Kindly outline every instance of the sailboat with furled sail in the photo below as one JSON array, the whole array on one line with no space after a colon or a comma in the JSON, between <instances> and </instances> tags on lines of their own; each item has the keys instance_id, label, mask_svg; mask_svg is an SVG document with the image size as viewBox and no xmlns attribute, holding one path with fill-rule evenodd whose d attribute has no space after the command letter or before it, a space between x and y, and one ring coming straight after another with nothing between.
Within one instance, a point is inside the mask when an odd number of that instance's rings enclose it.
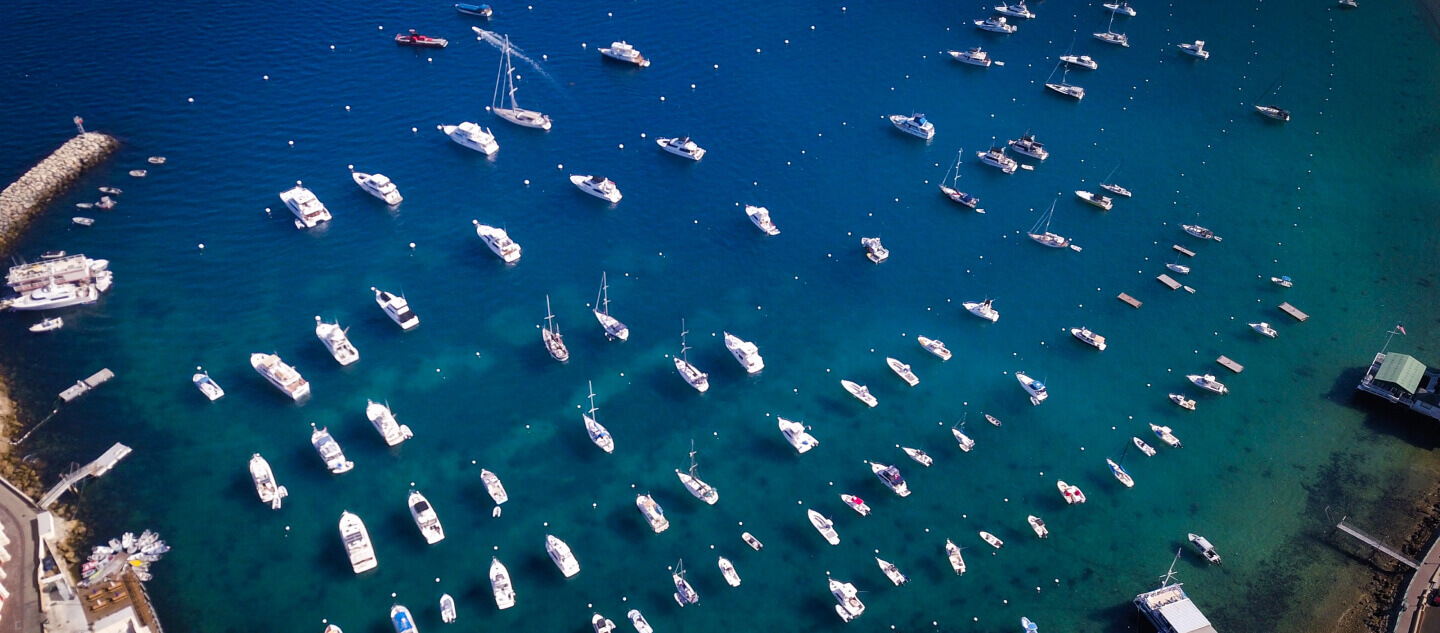
<instances>
[{"instance_id":1,"label":"sailboat with furled sail","mask_svg":"<svg viewBox=\"0 0 1440 633\"><path fill-rule=\"evenodd\" d=\"M975 209L979 213L984 213L983 209L976 209L979 201L977 197L958 190L959 167L963 159L963 147L957 155L957 160L947 173L946 178L939 186L940 190L949 198L956 203ZM952 171L954 175L951 177Z\"/></svg>"},{"instance_id":2,"label":"sailboat with furled sail","mask_svg":"<svg viewBox=\"0 0 1440 633\"><path fill-rule=\"evenodd\" d=\"M697 498L711 505L715 504L718 500L718 491L698 477L696 473L698 466L695 459L696 452L692 439L690 455L691 464L688 473L678 469L674 470L678 477L687 490Z\"/></svg>"},{"instance_id":3,"label":"sailboat with furled sail","mask_svg":"<svg viewBox=\"0 0 1440 633\"><path fill-rule=\"evenodd\" d=\"M1055 201L1050 208L1045 214L1044 213L1028 233L1029 237L1041 245L1053 248L1065 248L1071 245L1071 240L1049 231L1049 227L1054 213Z\"/></svg>"},{"instance_id":4,"label":"sailboat with furled sail","mask_svg":"<svg viewBox=\"0 0 1440 633\"><path fill-rule=\"evenodd\" d=\"M681 355L673 358L674 363L678 372L687 383L703 394L708 390L708 375L688 362L688 347L685 337L688 333L684 326L684 322L682 318L682 346Z\"/></svg>"},{"instance_id":5,"label":"sailboat with furled sail","mask_svg":"<svg viewBox=\"0 0 1440 633\"><path fill-rule=\"evenodd\" d=\"M1255 110L1266 117L1287 123L1290 119L1290 112L1276 105L1262 105L1258 103L1277 89L1280 82L1284 75L1282 73L1266 90L1256 102L1252 104Z\"/></svg>"},{"instance_id":6,"label":"sailboat with furled sail","mask_svg":"<svg viewBox=\"0 0 1440 633\"><path fill-rule=\"evenodd\" d=\"M597 410L594 403L593 381L591 382L589 395L590 403L589 413L581 414L590 439L606 453L612 453L614 449L614 441L607 429L596 420L595 414Z\"/></svg>"},{"instance_id":7,"label":"sailboat with furled sail","mask_svg":"<svg viewBox=\"0 0 1440 633\"><path fill-rule=\"evenodd\" d=\"M628 340L629 330L623 323L611 316L608 311L608 286L606 274L602 271L602 285L597 297L596 307L593 311L597 319L602 326L608 339L618 339L622 341Z\"/></svg>"},{"instance_id":8,"label":"sailboat with furled sail","mask_svg":"<svg viewBox=\"0 0 1440 633\"><path fill-rule=\"evenodd\" d=\"M518 89L514 84L515 75L511 62L511 45L507 34L503 39L502 58L497 76L497 84L492 100L491 111L503 119L517 125L549 131L552 126L550 117L539 112L520 108L515 99L515 93ZM471 27L483 38L486 34L482 29Z\"/></svg>"},{"instance_id":9,"label":"sailboat with furled sail","mask_svg":"<svg viewBox=\"0 0 1440 633\"><path fill-rule=\"evenodd\" d=\"M554 322L554 316L550 306L550 301L547 294L547 311L546 324L542 330L542 339L549 354L557 361L566 362L569 358L568 350L564 344L558 326Z\"/></svg>"}]
</instances>

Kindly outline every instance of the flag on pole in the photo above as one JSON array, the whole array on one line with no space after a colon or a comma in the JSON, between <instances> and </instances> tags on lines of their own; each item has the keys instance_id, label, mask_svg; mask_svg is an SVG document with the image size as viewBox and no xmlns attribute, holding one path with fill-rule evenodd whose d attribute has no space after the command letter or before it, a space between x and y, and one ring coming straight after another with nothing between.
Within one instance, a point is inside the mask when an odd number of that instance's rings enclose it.
<instances>
[{"instance_id":1,"label":"flag on pole","mask_svg":"<svg viewBox=\"0 0 1440 633\"><path fill-rule=\"evenodd\" d=\"M1402 325L1401 325L1397 323L1396 328L1395 328L1399 333L1403 335L1407 335L1405 330Z\"/></svg>"}]
</instances>

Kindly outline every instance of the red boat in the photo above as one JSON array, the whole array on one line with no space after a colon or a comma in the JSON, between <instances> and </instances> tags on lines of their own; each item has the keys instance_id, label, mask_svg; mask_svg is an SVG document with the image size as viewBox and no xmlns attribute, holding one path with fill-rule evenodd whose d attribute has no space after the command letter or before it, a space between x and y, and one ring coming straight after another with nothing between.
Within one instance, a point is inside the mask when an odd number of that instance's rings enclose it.
<instances>
[{"instance_id":1,"label":"red boat","mask_svg":"<svg viewBox=\"0 0 1440 633\"><path fill-rule=\"evenodd\" d=\"M436 38L418 34L414 29L410 29L408 34L397 34L395 38L396 45L422 47L445 48L448 44L448 40L441 38Z\"/></svg>"}]
</instances>

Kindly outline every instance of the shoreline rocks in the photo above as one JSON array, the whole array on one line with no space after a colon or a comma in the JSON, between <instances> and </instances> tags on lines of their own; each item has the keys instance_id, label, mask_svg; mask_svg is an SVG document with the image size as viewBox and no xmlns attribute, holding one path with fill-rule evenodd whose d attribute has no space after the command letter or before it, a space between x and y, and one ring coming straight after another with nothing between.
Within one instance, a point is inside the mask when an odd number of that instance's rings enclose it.
<instances>
[{"instance_id":1,"label":"shoreline rocks","mask_svg":"<svg viewBox=\"0 0 1440 633\"><path fill-rule=\"evenodd\" d=\"M119 143L113 137L100 133L90 132L81 134L71 139L13 183L0 192L0 256L8 254L11 246L38 212L90 168L100 163L118 148Z\"/></svg>"}]
</instances>

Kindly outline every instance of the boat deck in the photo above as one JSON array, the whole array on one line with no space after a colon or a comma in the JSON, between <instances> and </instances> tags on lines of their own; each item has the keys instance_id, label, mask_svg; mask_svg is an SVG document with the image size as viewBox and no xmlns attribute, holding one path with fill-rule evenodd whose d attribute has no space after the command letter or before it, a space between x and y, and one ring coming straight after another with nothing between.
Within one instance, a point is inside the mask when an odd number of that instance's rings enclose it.
<instances>
[{"instance_id":1,"label":"boat deck","mask_svg":"<svg viewBox=\"0 0 1440 633\"><path fill-rule=\"evenodd\" d=\"M1296 308L1287 302L1285 302L1279 305L1279 309L1283 311L1298 320L1302 322L1307 320L1310 317L1305 313Z\"/></svg>"}]
</instances>

